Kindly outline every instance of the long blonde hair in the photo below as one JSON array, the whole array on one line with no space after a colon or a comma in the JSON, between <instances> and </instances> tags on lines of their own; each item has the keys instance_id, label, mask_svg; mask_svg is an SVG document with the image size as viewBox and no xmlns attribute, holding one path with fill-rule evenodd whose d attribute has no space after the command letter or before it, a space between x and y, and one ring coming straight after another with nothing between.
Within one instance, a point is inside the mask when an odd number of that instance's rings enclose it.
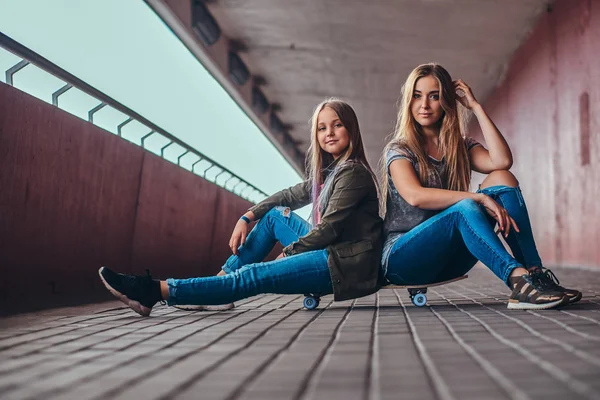
<instances>
[{"instance_id":1,"label":"long blonde hair","mask_svg":"<svg viewBox=\"0 0 600 400\"><path fill-rule=\"evenodd\" d=\"M426 140L421 127L412 115L411 106L416 83L421 77L432 76L438 81L440 89L440 100L443 112L440 122L439 146L445 160L445 174L448 178L448 190L468 191L471 177L471 169L464 137L465 115L465 110L458 107L457 97L451 76L441 65L435 63L421 64L411 72L402 88L396 125L391 139L385 147L380 162L382 183L381 181L382 212L385 213L389 184L387 173L386 156L389 150L399 146L407 147L416 157L418 161L418 173L421 184L426 187L429 174L432 172L433 167L429 161L426 149Z\"/></svg>"},{"instance_id":2,"label":"long blonde hair","mask_svg":"<svg viewBox=\"0 0 600 400\"><path fill-rule=\"evenodd\" d=\"M378 189L376 177L368 163L365 152L357 116L349 104L337 98L332 97L325 100L317 105L310 120L311 130L311 141L306 160L306 172L311 183L312 211L312 222L316 221L317 213L324 210L331 194L330 186L336 173L348 162L357 162L362 164L370 173ZM318 140L318 114L326 107L332 108L348 132L349 144L344 154L336 160L331 154L321 149Z\"/></svg>"}]
</instances>

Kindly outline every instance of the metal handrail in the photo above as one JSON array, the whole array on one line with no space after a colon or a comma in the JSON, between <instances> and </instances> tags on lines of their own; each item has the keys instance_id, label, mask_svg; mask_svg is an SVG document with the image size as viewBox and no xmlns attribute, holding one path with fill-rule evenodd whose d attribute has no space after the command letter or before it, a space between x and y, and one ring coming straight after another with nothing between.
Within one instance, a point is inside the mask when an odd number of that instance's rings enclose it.
<instances>
[{"instance_id":1,"label":"metal handrail","mask_svg":"<svg viewBox=\"0 0 600 400\"><path fill-rule=\"evenodd\" d=\"M192 153L200 158L194 164L203 161L213 164L204 171L203 176L206 180L206 172L214 166L236 178L241 182L245 183L246 187L239 193L228 189L224 186L220 186L245 199L250 200L250 198L242 196L242 192L249 186L261 195L268 196L267 194L217 162L192 147L126 106L73 75L32 50L23 45L1 32L0 33L0 46L10 52L23 59L6 71L6 82L13 86L13 76L30 63L67 83L52 94L53 104L58 107L58 97L74 86L78 89L100 101L100 103L88 112L88 120L93 123L93 114L108 105L126 115L127 119L118 126L118 136L121 136L121 128L134 119L152 130L141 139L141 147L145 148L144 141L154 133L158 133L170 141L169 145L177 144L185 149L185 153L179 156L178 164L184 154ZM161 150L161 157L164 157L165 146ZM193 166L191 171L195 174Z\"/></svg>"}]
</instances>

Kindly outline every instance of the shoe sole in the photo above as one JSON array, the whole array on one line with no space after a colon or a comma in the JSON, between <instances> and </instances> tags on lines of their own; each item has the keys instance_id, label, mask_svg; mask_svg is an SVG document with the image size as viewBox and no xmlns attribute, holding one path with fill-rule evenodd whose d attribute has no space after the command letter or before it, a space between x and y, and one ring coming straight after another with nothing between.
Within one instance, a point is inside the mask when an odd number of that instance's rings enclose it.
<instances>
[{"instance_id":1,"label":"shoe sole","mask_svg":"<svg viewBox=\"0 0 600 400\"><path fill-rule=\"evenodd\" d=\"M222 305L178 305L172 306L175 308L186 311L226 311L235 308L235 305L232 303L228 304Z\"/></svg>"},{"instance_id":2,"label":"shoe sole","mask_svg":"<svg viewBox=\"0 0 600 400\"><path fill-rule=\"evenodd\" d=\"M129 299L128 297L112 287L104 278L102 274L103 266L98 271L100 277L102 281L105 286L112 294L138 314L142 316L147 317L150 315L151 309L141 304L137 301Z\"/></svg>"},{"instance_id":3,"label":"shoe sole","mask_svg":"<svg viewBox=\"0 0 600 400\"><path fill-rule=\"evenodd\" d=\"M574 297L569 299L569 304L572 304L577 302L582 299L582 293L578 293L580 294Z\"/></svg>"},{"instance_id":4,"label":"shoe sole","mask_svg":"<svg viewBox=\"0 0 600 400\"><path fill-rule=\"evenodd\" d=\"M517 310L542 310L549 309L561 306L569 303L569 300L567 296L565 296L561 299L553 302L541 304L535 304L524 302L520 302L516 300L509 300L507 307L508 309Z\"/></svg>"}]
</instances>

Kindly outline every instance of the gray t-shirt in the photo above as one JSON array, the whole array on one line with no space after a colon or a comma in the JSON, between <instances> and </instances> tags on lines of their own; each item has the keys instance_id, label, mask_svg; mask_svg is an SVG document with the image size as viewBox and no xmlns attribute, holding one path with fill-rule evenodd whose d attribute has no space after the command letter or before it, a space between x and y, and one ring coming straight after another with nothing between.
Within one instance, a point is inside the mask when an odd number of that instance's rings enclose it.
<instances>
[{"instance_id":1,"label":"gray t-shirt","mask_svg":"<svg viewBox=\"0 0 600 400\"><path fill-rule=\"evenodd\" d=\"M391 163L396 160L401 159L406 159L411 162L419 178L419 173L418 160L414 153L404 146L400 145L389 150L386 155L386 167L389 190L388 191L386 213L384 224L384 232L386 239L384 244L382 262L386 271L387 269L387 260L394 242L406 232L438 213L438 211L421 209L417 207L412 206L401 197L393 183L389 169ZM429 160L433 167L430 172L425 187L432 188L447 189L448 185L448 179L445 170L445 159L437 160L429 155ZM472 138L466 137L465 142L468 151L481 144Z\"/></svg>"}]
</instances>

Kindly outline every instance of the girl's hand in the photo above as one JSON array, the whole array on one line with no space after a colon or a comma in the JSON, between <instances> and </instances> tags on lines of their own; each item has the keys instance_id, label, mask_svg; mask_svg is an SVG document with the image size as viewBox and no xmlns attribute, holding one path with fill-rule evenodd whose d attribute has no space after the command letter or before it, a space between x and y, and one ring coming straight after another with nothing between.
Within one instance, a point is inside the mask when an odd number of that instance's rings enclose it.
<instances>
[{"instance_id":1,"label":"girl's hand","mask_svg":"<svg viewBox=\"0 0 600 400\"><path fill-rule=\"evenodd\" d=\"M511 226L518 232L520 231L516 223L512 217L508 214L507 210L502 207L490 197L484 194L479 194L477 202L485 207L487 213L495 219L498 223L499 227L499 231L501 231L504 233L504 237L507 237L510 232Z\"/></svg>"},{"instance_id":2,"label":"girl's hand","mask_svg":"<svg viewBox=\"0 0 600 400\"><path fill-rule=\"evenodd\" d=\"M245 243L248 234L249 228L249 224L241 219L237 221L235 226L229 242L229 246L235 256L238 252L238 247Z\"/></svg>"},{"instance_id":3,"label":"girl's hand","mask_svg":"<svg viewBox=\"0 0 600 400\"><path fill-rule=\"evenodd\" d=\"M471 88L463 81L460 78L459 80L453 81L456 94L457 92L457 100L465 107L471 111L475 106L479 105L472 92Z\"/></svg>"}]
</instances>

